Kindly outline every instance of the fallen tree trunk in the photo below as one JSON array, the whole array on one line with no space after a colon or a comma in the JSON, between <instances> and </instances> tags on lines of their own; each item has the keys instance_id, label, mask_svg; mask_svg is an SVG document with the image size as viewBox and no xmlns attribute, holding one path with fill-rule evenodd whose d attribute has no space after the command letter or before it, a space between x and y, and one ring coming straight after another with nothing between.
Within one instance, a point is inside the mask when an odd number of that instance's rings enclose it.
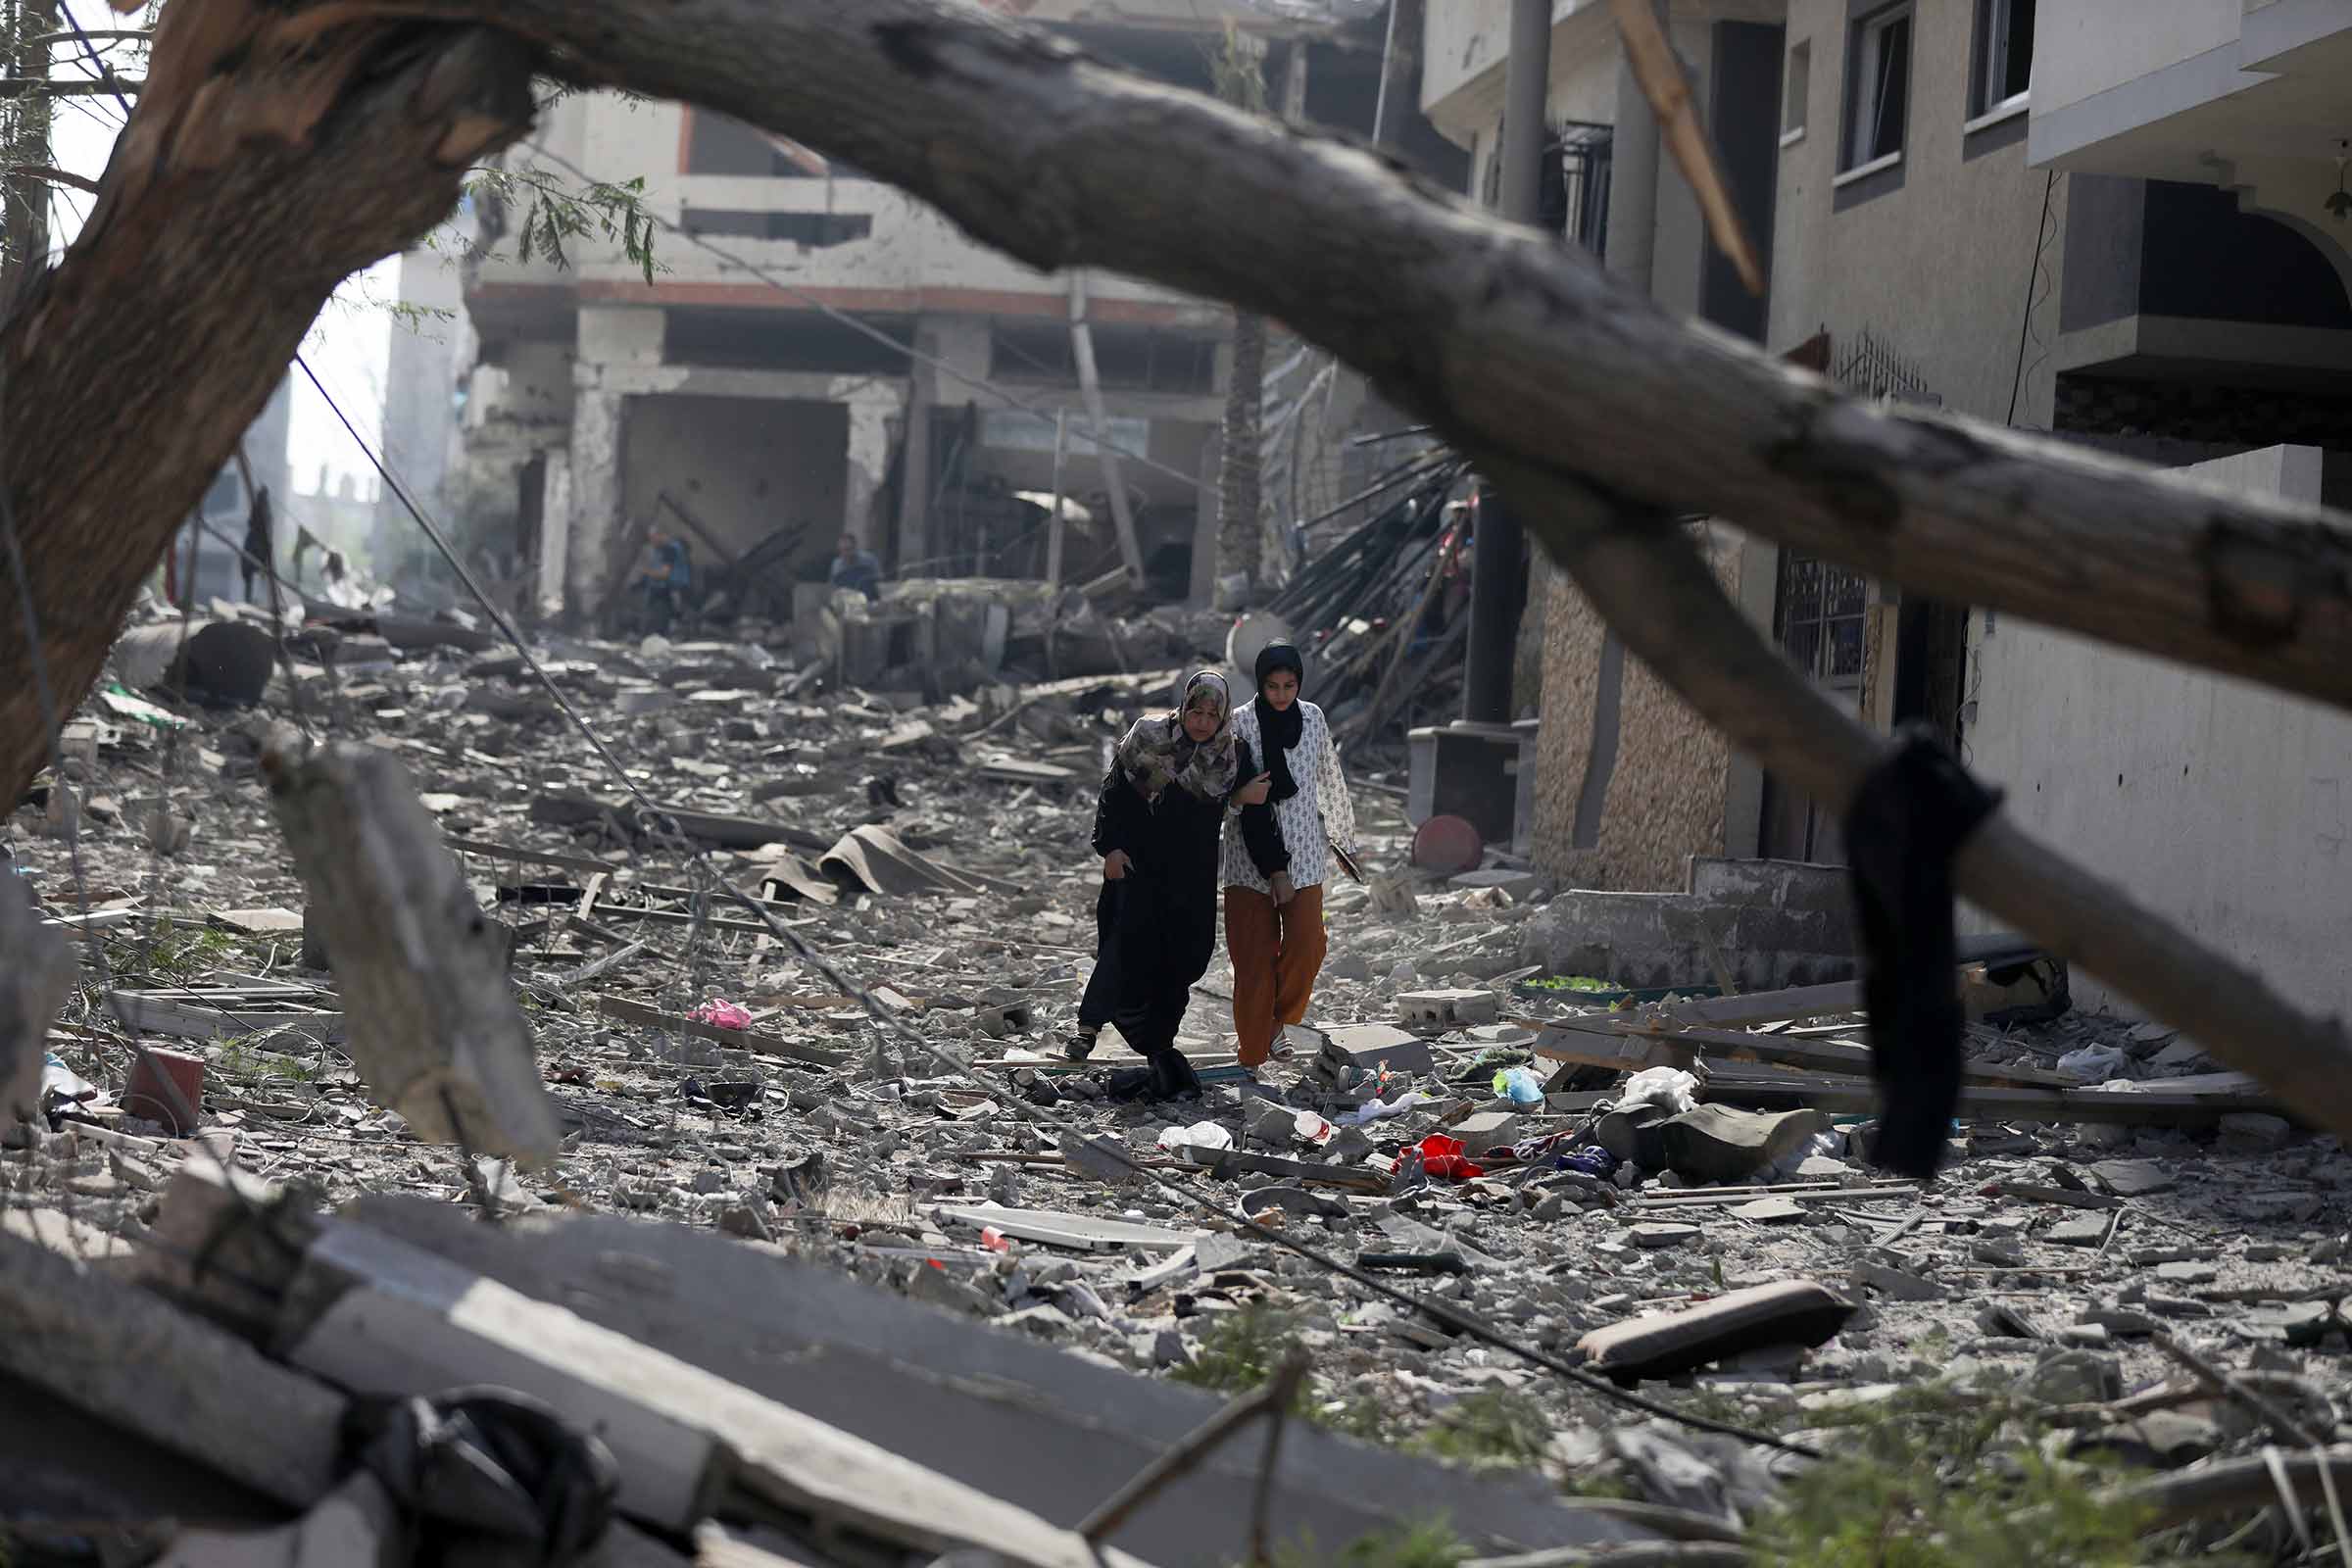
<instances>
[{"instance_id":1,"label":"fallen tree trunk","mask_svg":"<svg viewBox=\"0 0 2352 1568\"><path fill-rule=\"evenodd\" d=\"M198 0L169 8L160 27L154 75L117 150L87 226L57 269L31 284L0 331L0 528L13 526L56 705L69 710L94 679L141 584L277 383L318 310L341 280L422 231L454 206L464 169L528 124L533 54L510 35L488 29L362 19L294 40L277 12L231 40L222 31L242 9ZM0 686L0 784L12 804L46 760L48 737L9 555L0 549L0 667L17 675ZM216 65L231 42L244 49L232 70Z\"/></svg>"},{"instance_id":2,"label":"fallen tree trunk","mask_svg":"<svg viewBox=\"0 0 2352 1568\"><path fill-rule=\"evenodd\" d=\"M1405 177L1378 154L1122 74L1049 36L939 0L502 0L498 22L556 49L587 79L686 100L804 141L926 199L980 238L1038 268L1105 267L1267 315L1341 356L1458 443L1670 512L1699 512L1943 600L1981 605L2352 708L2352 533L2327 512L2226 492L1961 417L1870 408L1725 334L1680 324L1550 235L1505 224ZM320 8L472 19L481 0L343 0Z\"/></svg>"},{"instance_id":3,"label":"fallen tree trunk","mask_svg":"<svg viewBox=\"0 0 2352 1568\"><path fill-rule=\"evenodd\" d=\"M1698 511L1943 598L1983 604L2352 708L2352 538L2328 513L2225 493L1960 419L1869 409L1720 334L1683 329L1556 242L1411 186L1377 156L1119 74L1042 34L934 0L501 0L496 22L547 48L575 78L681 98L813 144L932 201L977 236L1037 267L1105 266L1273 316L1365 369L1389 398L1423 414L1496 475L1626 639L1739 745L1827 804L1843 804L1880 743L1784 670L1675 538L1667 513ZM57 687L78 694L142 575L253 414L333 283L440 217L455 192L455 168L516 131L526 53L474 27L484 0L324 0L262 10L254 0L179 0L168 11L149 86L83 240L0 333L0 445ZM2283 1090L2314 1093L2313 1115L2352 1134L2352 1055L2342 1037L1996 818L1961 854L1961 890ZM24 684L0 699L0 741L22 785L44 750L36 695ZM154 431L140 464L85 441L90 428ZM22 628L0 619L0 661L23 649Z\"/></svg>"}]
</instances>

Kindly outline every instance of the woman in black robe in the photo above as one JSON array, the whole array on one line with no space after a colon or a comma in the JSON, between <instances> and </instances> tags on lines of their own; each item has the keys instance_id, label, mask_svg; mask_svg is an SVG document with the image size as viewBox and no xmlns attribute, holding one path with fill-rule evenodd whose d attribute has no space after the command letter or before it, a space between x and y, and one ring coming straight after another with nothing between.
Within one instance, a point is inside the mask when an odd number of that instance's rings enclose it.
<instances>
[{"instance_id":1,"label":"woman in black robe","mask_svg":"<svg viewBox=\"0 0 2352 1568\"><path fill-rule=\"evenodd\" d=\"M1150 1065L1149 1091L1157 1099L1199 1090L1198 1079L1174 1043L1194 986L1206 972L1216 945L1220 839L1227 810L1263 800L1271 781L1260 777L1242 785L1248 766L1232 733L1230 693L1222 676L1204 670L1188 681L1180 708L1172 714L1139 720L1120 743L1101 793L1092 847L1103 858L1103 886L1099 905L1099 968L1089 993L1108 986L1110 1022ZM1075 1056L1091 1046L1091 1035L1082 1032Z\"/></svg>"}]
</instances>

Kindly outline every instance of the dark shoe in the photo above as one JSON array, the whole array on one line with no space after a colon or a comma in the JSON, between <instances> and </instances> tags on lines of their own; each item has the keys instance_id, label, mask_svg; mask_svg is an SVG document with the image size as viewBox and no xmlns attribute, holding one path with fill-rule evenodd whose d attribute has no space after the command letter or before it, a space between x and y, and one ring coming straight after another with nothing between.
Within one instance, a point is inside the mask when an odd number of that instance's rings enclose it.
<instances>
[{"instance_id":1,"label":"dark shoe","mask_svg":"<svg viewBox=\"0 0 2352 1568\"><path fill-rule=\"evenodd\" d=\"M1150 1061L1152 1075L1151 1086L1152 1099L1169 1100L1185 1097L1200 1098L1203 1089L1189 1060L1179 1052L1171 1050L1153 1054Z\"/></svg>"},{"instance_id":2,"label":"dark shoe","mask_svg":"<svg viewBox=\"0 0 2352 1568\"><path fill-rule=\"evenodd\" d=\"M1065 1057L1072 1062L1084 1062L1090 1058L1098 1044L1099 1030L1081 1028L1076 1031L1065 1047Z\"/></svg>"}]
</instances>

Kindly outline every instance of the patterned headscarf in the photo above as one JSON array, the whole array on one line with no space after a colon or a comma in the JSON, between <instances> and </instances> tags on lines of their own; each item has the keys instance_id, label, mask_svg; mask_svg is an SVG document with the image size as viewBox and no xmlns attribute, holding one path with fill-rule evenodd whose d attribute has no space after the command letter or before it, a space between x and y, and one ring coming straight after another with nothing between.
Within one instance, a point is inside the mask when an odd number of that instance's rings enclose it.
<instances>
[{"instance_id":1,"label":"patterned headscarf","mask_svg":"<svg viewBox=\"0 0 2352 1568\"><path fill-rule=\"evenodd\" d=\"M1173 714L1137 720L1117 747L1116 765L1146 800L1155 803L1171 785L1180 785L1203 801L1223 801L1238 783L1237 740L1231 725L1231 697L1223 676L1204 670L1191 677L1184 690L1182 703ZM1205 743L1196 743L1184 729L1184 712L1196 707L1214 713L1219 721L1215 735Z\"/></svg>"}]
</instances>

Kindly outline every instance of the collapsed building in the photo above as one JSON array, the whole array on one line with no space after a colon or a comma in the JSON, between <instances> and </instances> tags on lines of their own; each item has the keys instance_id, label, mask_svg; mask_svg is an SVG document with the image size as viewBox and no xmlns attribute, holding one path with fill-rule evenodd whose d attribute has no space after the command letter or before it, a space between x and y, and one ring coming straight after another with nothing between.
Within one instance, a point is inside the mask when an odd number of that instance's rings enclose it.
<instances>
[{"instance_id":1,"label":"collapsed building","mask_svg":"<svg viewBox=\"0 0 2352 1568\"><path fill-rule=\"evenodd\" d=\"M876 552L892 577L1044 577L1056 482L1069 500L1063 577L1077 580L1135 565L1153 599L1203 598L1213 564L1220 429L1233 371L1231 310L1113 275L1039 273L974 241L925 205L836 161L710 113L591 93L558 103L513 172L555 188L637 182L659 231L650 269L619 240L576 239L563 258L519 254L510 229L527 215L477 202L460 297L453 302L446 246L405 259L403 293L428 309L462 305L464 322L447 354L416 348L420 368L450 377L449 400L408 399L391 411L389 446L448 455L441 495L490 551L523 564L538 610L587 620L612 610L654 526L680 536L733 605L790 618L796 582L818 586L843 532ZM1228 51L1256 63L1282 108L1363 135L1372 132L1384 63L1382 19L1300 22L1242 3L1093 7L1053 0L1021 10L1096 55L1175 85L1210 92ZM1441 183L1459 185L1464 157L1415 116L1399 142ZM1317 421L1345 431L1365 400L1353 377L1324 377Z\"/></svg>"}]
</instances>

